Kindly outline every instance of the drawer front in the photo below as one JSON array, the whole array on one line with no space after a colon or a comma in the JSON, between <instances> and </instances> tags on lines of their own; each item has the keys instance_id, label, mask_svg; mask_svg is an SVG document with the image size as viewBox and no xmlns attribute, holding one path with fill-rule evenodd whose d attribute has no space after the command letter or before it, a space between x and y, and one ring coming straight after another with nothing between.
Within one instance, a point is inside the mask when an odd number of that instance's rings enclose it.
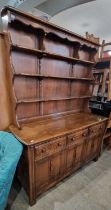
<instances>
[{"instance_id":1,"label":"drawer front","mask_svg":"<svg viewBox=\"0 0 111 210\"><path fill-rule=\"evenodd\" d=\"M48 156L50 151L50 143L44 143L44 144L37 146L35 146L35 159L38 160L44 158Z\"/></svg>"},{"instance_id":2,"label":"drawer front","mask_svg":"<svg viewBox=\"0 0 111 210\"><path fill-rule=\"evenodd\" d=\"M68 135L67 141L67 145L72 145L75 144L73 145L81 144L84 140L84 139L88 137L88 129L84 129L84 130L77 132L72 133Z\"/></svg>"},{"instance_id":3,"label":"drawer front","mask_svg":"<svg viewBox=\"0 0 111 210\"><path fill-rule=\"evenodd\" d=\"M54 153L60 151L64 149L66 145L66 137L62 137L57 139L51 143L51 153Z\"/></svg>"},{"instance_id":4,"label":"drawer front","mask_svg":"<svg viewBox=\"0 0 111 210\"><path fill-rule=\"evenodd\" d=\"M95 136L99 136L103 134L105 127L105 123L101 123L97 125L95 125L89 128L89 134L91 137Z\"/></svg>"},{"instance_id":5,"label":"drawer front","mask_svg":"<svg viewBox=\"0 0 111 210\"><path fill-rule=\"evenodd\" d=\"M55 140L53 139L49 142L41 144L42 145L35 146L35 159L38 160L49 156L57 152L61 151L65 148L66 142L66 137L58 137L60 138L56 138Z\"/></svg>"}]
</instances>

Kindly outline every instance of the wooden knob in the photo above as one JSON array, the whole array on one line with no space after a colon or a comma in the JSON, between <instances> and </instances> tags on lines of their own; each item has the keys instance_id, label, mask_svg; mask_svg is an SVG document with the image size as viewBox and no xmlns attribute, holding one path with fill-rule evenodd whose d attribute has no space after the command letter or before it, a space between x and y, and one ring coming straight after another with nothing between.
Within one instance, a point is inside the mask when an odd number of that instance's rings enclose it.
<instances>
[{"instance_id":1,"label":"wooden knob","mask_svg":"<svg viewBox=\"0 0 111 210\"><path fill-rule=\"evenodd\" d=\"M71 141L75 141L75 137L73 137L72 136Z\"/></svg>"},{"instance_id":2,"label":"wooden knob","mask_svg":"<svg viewBox=\"0 0 111 210\"><path fill-rule=\"evenodd\" d=\"M87 133L83 133L82 136L85 137L87 136Z\"/></svg>"},{"instance_id":3,"label":"wooden knob","mask_svg":"<svg viewBox=\"0 0 111 210\"><path fill-rule=\"evenodd\" d=\"M59 142L58 145L59 146L61 146L63 144Z\"/></svg>"},{"instance_id":4,"label":"wooden knob","mask_svg":"<svg viewBox=\"0 0 111 210\"><path fill-rule=\"evenodd\" d=\"M42 152L43 154L46 150L44 147L42 150Z\"/></svg>"}]
</instances>

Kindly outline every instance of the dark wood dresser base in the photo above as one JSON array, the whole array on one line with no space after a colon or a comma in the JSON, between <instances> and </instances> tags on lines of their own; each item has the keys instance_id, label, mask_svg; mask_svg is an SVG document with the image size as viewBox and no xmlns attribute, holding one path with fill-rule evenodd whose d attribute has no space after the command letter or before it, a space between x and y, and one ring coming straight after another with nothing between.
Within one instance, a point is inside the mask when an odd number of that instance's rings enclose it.
<instances>
[{"instance_id":1,"label":"dark wood dresser base","mask_svg":"<svg viewBox=\"0 0 111 210\"><path fill-rule=\"evenodd\" d=\"M81 113L75 113L77 114L68 115L41 121L40 123L36 121L32 123L23 125L22 130L19 130L15 127L11 125L10 129L13 133L24 145L24 150L18 169L18 177L20 181L25 189L29 197L29 201L30 205L35 204L37 196L56 184L61 180L75 171L84 165L91 160L96 160L100 154L103 136L105 130L106 124L107 119L99 116L95 116L91 114Z\"/></svg>"}]
</instances>

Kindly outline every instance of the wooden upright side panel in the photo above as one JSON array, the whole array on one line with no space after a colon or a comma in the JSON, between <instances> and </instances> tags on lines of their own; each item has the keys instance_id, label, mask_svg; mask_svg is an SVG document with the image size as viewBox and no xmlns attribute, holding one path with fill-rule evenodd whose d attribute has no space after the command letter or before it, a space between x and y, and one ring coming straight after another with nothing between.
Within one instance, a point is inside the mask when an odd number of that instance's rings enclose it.
<instances>
[{"instance_id":1,"label":"wooden upright side panel","mask_svg":"<svg viewBox=\"0 0 111 210\"><path fill-rule=\"evenodd\" d=\"M8 84L9 86L8 80L9 78L7 72L8 65L7 64L7 54L5 42L4 36L5 38L5 34L0 34L0 130L6 130L8 128L12 121L11 109L10 100L9 88Z\"/></svg>"}]
</instances>

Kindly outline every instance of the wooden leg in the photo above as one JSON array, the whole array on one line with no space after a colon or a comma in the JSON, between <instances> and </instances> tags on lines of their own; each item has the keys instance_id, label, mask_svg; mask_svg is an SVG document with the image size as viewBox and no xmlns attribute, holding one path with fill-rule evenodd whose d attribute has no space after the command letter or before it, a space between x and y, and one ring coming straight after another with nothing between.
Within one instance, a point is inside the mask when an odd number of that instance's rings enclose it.
<instances>
[{"instance_id":1,"label":"wooden leg","mask_svg":"<svg viewBox=\"0 0 111 210\"><path fill-rule=\"evenodd\" d=\"M9 204L8 203L5 209L6 210L11 210L11 208Z\"/></svg>"},{"instance_id":2,"label":"wooden leg","mask_svg":"<svg viewBox=\"0 0 111 210\"><path fill-rule=\"evenodd\" d=\"M35 185L36 185L35 181L35 177L34 172L35 174L34 167L34 151L33 147L28 147L28 153L29 167L29 202L30 206L34 205L36 202L36 196Z\"/></svg>"},{"instance_id":3,"label":"wooden leg","mask_svg":"<svg viewBox=\"0 0 111 210\"><path fill-rule=\"evenodd\" d=\"M99 156L98 156L94 158L93 161L96 162L98 161Z\"/></svg>"},{"instance_id":4,"label":"wooden leg","mask_svg":"<svg viewBox=\"0 0 111 210\"><path fill-rule=\"evenodd\" d=\"M30 198L29 196L29 205L32 206L35 204L36 204L36 198L31 196Z\"/></svg>"}]
</instances>

